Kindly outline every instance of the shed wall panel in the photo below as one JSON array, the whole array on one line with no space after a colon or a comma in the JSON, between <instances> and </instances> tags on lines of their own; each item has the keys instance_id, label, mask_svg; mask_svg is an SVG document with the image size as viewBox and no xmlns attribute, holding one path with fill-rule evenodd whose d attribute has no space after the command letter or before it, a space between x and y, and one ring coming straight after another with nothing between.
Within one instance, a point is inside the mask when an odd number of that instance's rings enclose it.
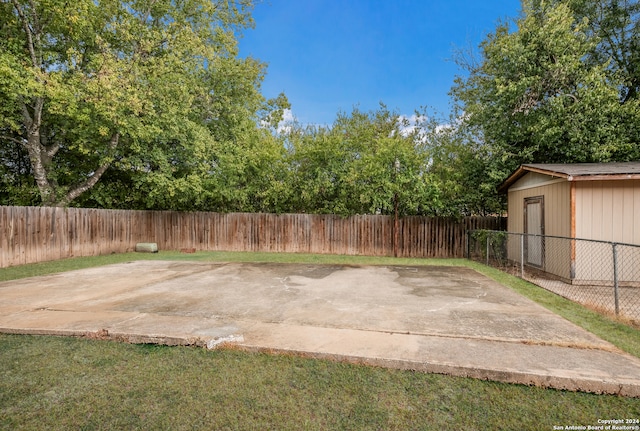
<instances>
[{"instance_id":1,"label":"shed wall panel","mask_svg":"<svg viewBox=\"0 0 640 431\"><path fill-rule=\"evenodd\" d=\"M580 238L607 241L640 244L640 180L623 180L619 181L586 181L576 182L576 237Z\"/></svg>"},{"instance_id":2,"label":"shed wall panel","mask_svg":"<svg viewBox=\"0 0 640 431\"><path fill-rule=\"evenodd\" d=\"M508 231L513 232L520 233L524 232L524 199L537 196L544 196L544 201L545 235L560 236L570 237L571 231L570 206L570 183L565 181L541 186L515 190L510 190L508 194Z\"/></svg>"},{"instance_id":3,"label":"shed wall panel","mask_svg":"<svg viewBox=\"0 0 640 431\"><path fill-rule=\"evenodd\" d=\"M566 181L552 181L545 185L531 186L541 180L540 175L533 181L527 179L528 174L520 180L520 184L516 183L508 193L508 232L524 233L524 202L526 198L544 196L544 235L569 237L571 233L571 213L570 184ZM562 278L570 279L571 257L571 242L555 240L551 242L547 237L547 250L544 254L543 270ZM508 252L508 258L519 263L520 260L519 241L510 241Z\"/></svg>"},{"instance_id":4,"label":"shed wall panel","mask_svg":"<svg viewBox=\"0 0 640 431\"><path fill-rule=\"evenodd\" d=\"M571 182L536 173L527 173L509 188L508 197L509 211L508 216L508 231L516 233L524 232L524 200L529 197L544 196L545 235L551 236L571 237L608 242L570 241L546 238L544 271L576 282L598 284L611 284L613 279L613 245L607 242L625 243L640 245L640 179L590 180L581 179ZM635 248L617 245L618 279L622 284L634 279L636 268L630 255ZM509 259L519 261L517 240L509 244ZM574 191L574 228L572 232L571 208L572 186ZM575 257L573 269L568 275L567 271L572 253Z\"/></svg>"}]
</instances>

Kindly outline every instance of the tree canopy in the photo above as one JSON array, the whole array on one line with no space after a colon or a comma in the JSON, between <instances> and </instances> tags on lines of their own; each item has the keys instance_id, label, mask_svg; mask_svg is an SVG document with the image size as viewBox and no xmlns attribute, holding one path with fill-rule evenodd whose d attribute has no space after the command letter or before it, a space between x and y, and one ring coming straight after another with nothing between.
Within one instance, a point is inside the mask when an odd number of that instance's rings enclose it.
<instances>
[{"instance_id":1,"label":"tree canopy","mask_svg":"<svg viewBox=\"0 0 640 431\"><path fill-rule=\"evenodd\" d=\"M640 158L639 139L640 106L635 91L636 82L633 55L626 54L638 37L629 35L637 31L637 4L629 2L562 1L524 0L522 14L513 27L503 22L481 44L481 60L474 64L467 63L468 76L458 78L451 92L458 104L459 113L476 138L483 142L491 156L488 180L494 184L502 180L521 163L544 162L601 162L634 160ZM612 34L629 34L617 40Z\"/></svg>"},{"instance_id":2,"label":"tree canopy","mask_svg":"<svg viewBox=\"0 0 640 431\"><path fill-rule=\"evenodd\" d=\"M427 161L427 155L416 134L406 130L400 115L381 105L377 111L364 112L357 108L348 114L340 112L332 127L293 128L289 134L292 201L292 210L310 212L324 212L340 214L393 214L397 205L401 213L405 215L421 213L426 199L425 169Z\"/></svg>"},{"instance_id":3,"label":"tree canopy","mask_svg":"<svg viewBox=\"0 0 640 431\"><path fill-rule=\"evenodd\" d=\"M263 102L258 87L263 74L263 66L255 60L237 58L236 31L251 25L251 0L190 0L174 2L108 0L48 1L12 0L0 4L0 96L5 102L0 109L0 130L6 167L26 153L41 203L47 205L67 205L96 185L110 166L121 168L141 186L153 184L152 190L162 189L164 194L179 199L198 191L202 172L207 170L213 143L229 134L246 116L255 114ZM14 175L22 171L9 166ZM14 150L6 151L11 143Z\"/></svg>"},{"instance_id":4,"label":"tree canopy","mask_svg":"<svg viewBox=\"0 0 640 431\"><path fill-rule=\"evenodd\" d=\"M478 59L459 62L465 72L450 89L456 107L448 121L438 121L421 109L410 118L382 105L372 111L339 112L333 125L282 124L283 110L290 107L285 94L266 101L260 87L267 68L260 60L239 57L237 41L242 31L252 26L253 0L108 1L4 0L0 4L0 176L0 204L27 205L71 205L109 208L364 214L458 216L498 214L504 209L504 199L495 189L520 163L628 161L640 159L640 4L639 0L523 0L521 16L498 24L480 45Z\"/></svg>"}]
</instances>

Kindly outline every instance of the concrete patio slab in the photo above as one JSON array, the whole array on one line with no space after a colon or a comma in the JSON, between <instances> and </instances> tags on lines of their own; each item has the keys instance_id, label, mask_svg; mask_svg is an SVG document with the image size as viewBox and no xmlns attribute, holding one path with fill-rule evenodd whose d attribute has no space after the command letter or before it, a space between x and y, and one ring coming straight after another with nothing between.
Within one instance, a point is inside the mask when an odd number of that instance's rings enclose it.
<instances>
[{"instance_id":1,"label":"concrete patio slab","mask_svg":"<svg viewBox=\"0 0 640 431\"><path fill-rule=\"evenodd\" d=\"M471 269L462 267L418 266L413 267L317 265L297 264L137 261L126 263L0 283L0 331L7 333L89 336L127 341L207 346L211 349L223 344L249 350L285 352L392 367L564 389L640 397L640 360Z\"/></svg>"}]
</instances>

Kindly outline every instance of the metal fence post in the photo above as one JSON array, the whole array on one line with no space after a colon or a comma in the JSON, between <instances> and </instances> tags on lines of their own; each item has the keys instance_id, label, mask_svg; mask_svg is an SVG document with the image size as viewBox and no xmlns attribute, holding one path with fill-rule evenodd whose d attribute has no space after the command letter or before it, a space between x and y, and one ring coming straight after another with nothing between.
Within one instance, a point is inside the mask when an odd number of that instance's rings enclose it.
<instances>
[{"instance_id":1,"label":"metal fence post","mask_svg":"<svg viewBox=\"0 0 640 431\"><path fill-rule=\"evenodd\" d=\"M520 234L520 266L521 278L524 279L524 234Z\"/></svg>"},{"instance_id":2,"label":"metal fence post","mask_svg":"<svg viewBox=\"0 0 640 431\"><path fill-rule=\"evenodd\" d=\"M490 234L491 233L487 232L486 241L486 265L489 266L489 259L490 241Z\"/></svg>"},{"instance_id":3,"label":"metal fence post","mask_svg":"<svg viewBox=\"0 0 640 431\"><path fill-rule=\"evenodd\" d=\"M532 283L578 303L599 308L616 316L628 315L633 319L640 308L640 289L626 289L627 283L640 284L640 244L617 243L610 241L581 239L521 233L506 233L507 242L505 247L504 238L505 232L483 230L466 230L466 252L468 258L505 271L525 279L525 272L532 270L528 275ZM549 245L548 255L542 261L536 249L537 245L544 246ZM554 242L560 240L569 241L569 245L563 242L560 247L556 247ZM557 261L558 265L543 266L545 262ZM516 249L515 235L519 235L519 250ZM610 288L612 284L614 300L612 305ZM607 271L613 263L613 276ZM607 257L608 249L612 251L612 257ZM566 260L569 250L571 261ZM483 260L481 250L486 253ZM570 279L559 278L569 275ZM530 242L532 238L540 241ZM518 253L520 261L518 266ZM483 246L482 241L487 241Z\"/></svg>"},{"instance_id":4,"label":"metal fence post","mask_svg":"<svg viewBox=\"0 0 640 431\"><path fill-rule=\"evenodd\" d=\"M614 292L615 308L615 312L616 316L619 315L619 301L618 280L617 247L617 243L612 243L613 257L613 264Z\"/></svg>"}]
</instances>

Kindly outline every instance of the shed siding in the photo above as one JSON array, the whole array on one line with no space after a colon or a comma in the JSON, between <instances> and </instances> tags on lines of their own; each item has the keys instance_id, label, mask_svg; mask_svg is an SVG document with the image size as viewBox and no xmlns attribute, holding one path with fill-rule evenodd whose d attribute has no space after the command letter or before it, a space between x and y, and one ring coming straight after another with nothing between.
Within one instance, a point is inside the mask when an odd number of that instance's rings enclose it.
<instances>
[{"instance_id":1,"label":"shed siding","mask_svg":"<svg viewBox=\"0 0 640 431\"><path fill-rule=\"evenodd\" d=\"M570 204L570 184L566 181L528 188L521 188L517 187L518 183L514 184L513 190L510 189L508 195L508 231L518 233L524 232L524 199L536 196L544 196L544 203L545 235L570 237L571 233ZM528 174L521 180L526 180Z\"/></svg>"},{"instance_id":2,"label":"shed siding","mask_svg":"<svg viewBox=\"0 0 640 431\"><path fill-rule=\"evenodd\" d=\"M618 242L640 244L640 223L635 222L640 216L640 180L622 180L620 181L586 181L576 182L576 237L579 238Z\"/></svg>"},{"instance_id":3,"label":"shed siding","mask_svg":"<svg viewBox=\"0 0 640 431\"><path fill-rule=\"evenodd\" d=\"M524 200L529 197L544 196L544 217L545 235L570 237L571 233L571 217L570 184L566 181L559 181L548 176L548 181L542 182L542 176L536 173L536 178L526 178L531 174L527 174L519 181L515 183L508 193L508 232L524 233ZM544 255L543 270L565 279L570 279L571 244L567 241L547 238L547 243L546 247L548 251ZM520 260L520 244L516 241L509 241L508 258L519 263ZM534 183L543 183L539 186L535 186Z\"/></svg>"},{"instance_id":4,"label":"shed siding","mask_svg":"<svg viewBox=\"0 0 640 431\"><path fill-rule=\"evenodd\" d=\"M509 214L508 221L508 232L524 233L524 202L527 197L544 196L544 215L545 235L543 271L574 283L597 284L611 284L613 279L613 248L611 242L640 245L640 179L635 178L621 179L624 174L618 174L610 179L590 178L588 172L576 177L560 178L536 172L527 172L509 186L508 195ZM623 285L637 279L637 256L639 252L637 247L618 244L615 248L618 267L617 279ZM508 257L515 261L520 261L518 241L509 241ZM555 239L548 236L571 237L605 242Z\"/></svg>"},{"instance_id":5,"label":"shed siding","mask_svg":"<svg viewBox=\"0 0 640 431\"><path fill-rule=\"evenodd\" d=\"M640 180L620 180L616 181L586 181L576 182L576 237L578 238L640 245L640 223L634 221L640 219ZM575 279L584 284L611 284L613 279L613 251L612 244L577 241L576 248ZM637 248L618 246L618 281L623 284L636 278Z\"/></svg>"}]
</instances>

